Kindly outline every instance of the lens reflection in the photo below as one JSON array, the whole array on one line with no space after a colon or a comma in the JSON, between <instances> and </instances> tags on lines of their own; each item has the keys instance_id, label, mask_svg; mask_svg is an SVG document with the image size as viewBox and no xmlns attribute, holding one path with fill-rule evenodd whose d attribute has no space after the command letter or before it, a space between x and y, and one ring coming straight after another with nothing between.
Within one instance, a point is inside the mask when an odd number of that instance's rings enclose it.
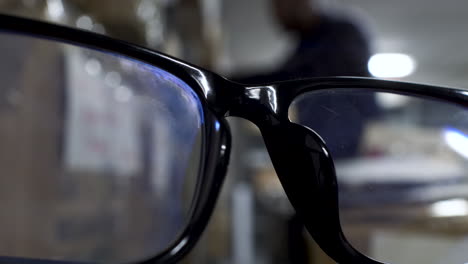
<instances>
[{"instance_id":1,"label":"lens reflection","mask_svg":"<svg viewBox=\"0 0 468 264\"><path fill-rule=\"evenodd\" d=\"M454 258L454 250L468 239L468 177L467 170L468 122L468 109L449 103L432 99L367 90L349 88L310 92L299 96L292 104L290 110L290 119L294 122L307 126L320 134L325 141L335 162L339 191L340 220L346 237L355 248L373 258L388 263L438 263L455 263L447 261ZM468 254L458 251L455 255L461 255L466 259Z\"/></svg>"},{"instance_id":2,"label":"lens reflection","mask_svg":"<svg viewBox=\"0 0 468 264\"><path fill-rule=\"evenodd\" d=\"M201 161L203 130L203 113L199 99L189 86L178 78L160 69L122 57L55 42L8 34L0 34L1 59L0 66L1 91L0 96L0 164L2 173L0 180L0 255L60 260L114 263L126 263L144 259L159 253L176 240L188 221Z\"/></svg>"}]
</instances>

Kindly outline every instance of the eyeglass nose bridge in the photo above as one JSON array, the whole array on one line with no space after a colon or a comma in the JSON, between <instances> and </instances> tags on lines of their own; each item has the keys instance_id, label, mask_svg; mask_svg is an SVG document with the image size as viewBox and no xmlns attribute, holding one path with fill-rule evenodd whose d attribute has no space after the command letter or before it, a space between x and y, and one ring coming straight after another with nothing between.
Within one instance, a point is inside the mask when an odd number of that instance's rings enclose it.
<instances>
[{"instance_id":1,"label":"eyeglass nose bridge","mask_svg":"<svg viewBox=\"0 0 468 264\"><path fill-rule=\"evenodd\" d=\"M334 164L331 154L321 136L309 128L292 122L288 119L288 110L291 100L295 96L292 92L280 89L276 85L264 86L244 87L230 103L226 115L244 118L252 122L259 127L271 159L281 183L290 201L309 232L320 247L330 256L341 263L347 263L349 259L359 259L362 264L376 264L380 263L366 257L352 247L345 237L341 228L339 217L338 190Z\"/></svg>"},{"instance_id":2,"label":"eyeglass nose bridge","mask_svg":"<svg viewBox=\"0 0 468 264\"><path fill-rule=\"evenodd\" d=\"M269 85L265 86L251 86L243 87L241 92L236 97L231 100L229 108L225 116L232 116L244 118L252 122L258 126L267 125L277 125L286 117L287 121L287 108L283 107L279 102L277 94L277 88L273 85Z\"/></svg>"},{"instance_id":3,"label":"eyeglass nose bridge","mask_svg":"<svg viewBox=\"0 0 468 264\"><path fill-rule=\"evenodd\" d=\"M342 231L339 218L338 189L334 165L331 155L321 137L309 128L288 121L277 126L268 127L264 126L260 127L265 143L278 176L291 203L307 229L319 246L329 255L333 257L341 263L346 263L346 259L350 254L360 259L365 263L377 263L370 260L354 249L346 239Z\"/></svg>"},{"instance_id":4,"label":"eyeglass nose bridge","mask_svg":"<svg viewBox=\"0 0 468 264\"><path fill-rule=\"evenodd\" d=\"M317 243L326 253L342 263L346 263L346 259L350 254L362 260L364 264L377 263L370 260L354 249L346 239L342 231L339 219L338 188L333 159L324 141L319 135L309 128L289 121L288 112L290 97L288 93L279 94L279 88L271 84L271 86L262 86L244 87L241 93L232 99L226 115L244 118L252 122L259 127L271 159L281 183L290 201L309 232Z\"/></svg>"},{"instance_id":5,"label":"eyeglass nose bridge","mask_svg":"<svg viewBox=\"0 0 468 264\"><path fill-rule=\"evenodd\" d=\"M306 188L310 191L314 192L323 191L319 188L325 184L334 190L330 190L336 193L336 180L332 158L322 138L316 133L310 129L301 125L290 122L288 118L288 109L289 104L284 100L280 101L277 96L278 90L273 84L269 86L260 86L244 87L243 92L232 101L226 116L231 116L240 117L249 120L259 127L272 160L278 175L285 189L294 189L298 187L305 187L304 180L308 183Z\"/></svg>"}]
</instances>

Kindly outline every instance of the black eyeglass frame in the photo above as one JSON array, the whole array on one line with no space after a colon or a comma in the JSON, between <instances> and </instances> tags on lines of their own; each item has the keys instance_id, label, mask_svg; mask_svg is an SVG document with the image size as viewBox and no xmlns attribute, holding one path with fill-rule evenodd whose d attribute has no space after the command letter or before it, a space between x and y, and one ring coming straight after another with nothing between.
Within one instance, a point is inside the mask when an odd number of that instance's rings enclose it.
<instances>
[{"instance_id":1,"label":"black eyeglass frame","mask_svg":"<svg viewBox=\"0 0 468 264\"><path fill-rule=\"evenodd\" d=\"M342 264L383 264L364 255L352 247L343 234L339 220L338 191L334 165L326 145L319 135L310 129L290 121L288 117L288 109L293 100L302 93L318 90L340 88L369 89L373 91L390 92L445 101L468 108L468 90L441 87L419 84L355 77L329 77L287 81L260 85L244 85L226 79L214 73L164 54L135 45L90 32L32 20L5 15L0 15L0 32L9 32L49 39L132 58L167 71L187 83L199 97L204 109L205 133L203 145L204 153L202 168L190 221L177 240L163 252L139 264L160 263L175 263L185 256L196 243L207 224L212 212L226 173L229 158L231 137L225 117L230 116L240 117L249 120L259 127L278 176L292 205L317 244L334 260ZM78 263L11 257L0 257L0 263Z\"/></svg>"}]
</instances>

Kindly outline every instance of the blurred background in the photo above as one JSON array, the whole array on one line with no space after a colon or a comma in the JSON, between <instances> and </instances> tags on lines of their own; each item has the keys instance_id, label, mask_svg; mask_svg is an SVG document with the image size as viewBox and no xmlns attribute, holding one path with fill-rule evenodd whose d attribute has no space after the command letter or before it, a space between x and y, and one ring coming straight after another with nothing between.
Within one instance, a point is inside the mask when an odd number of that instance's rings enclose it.
<instances>
[{"instance_id":1,"label":"blurred background","mask_svg":"<svg viewBox=\"0 0 468 264\"><path fill-rule=\"evenodd\" d=\"M94 31L161 51L239 81L253 83L294 78L336 75L368 76L464 88L468 87L467 2L454 0L444 1L411 0L383 1L359 0L293 0L99 0L0 0L0 12L34 18ZM362 175L362 170L373 171L365 161L338 164L339 170L352 173L357 170L361 177L343 181L343 195L351 198L342 204L345 232L355 247L375 258L396 263L460 263L458 253L468 242L466 218L468 214L466 179L466 151L463 158L456 157L443 147L439 152L442 160L450 160L451 167L427 167L434 162L423 160L411 162L417 176L387 180L390 176L380 173L396 163L382 161L375 174L368 177ZM229 122L233 131L233 150L229 173L213 216L200 242L186 259L184 263L292 263L333 263L312 241L297 219L277 179L257 128L246 121L230 118ZM407 122L414 125L411 129L379 123L370 129L363 148L366 155L384 156L389 153L406 153L404 149L409 143L415 149L434 148L431 131L445 128L446 122L432 124L423 118L423 114L442 114L445 106L418 104L418 109L409 108L407 99L384 96L377 103L388 107L388 120L400 120L414 118ZM365 203L378 196L358 196L380 188L391 193L383 203L393 210L376 211L377 205ZM463 134L455 133L456 145L467 144ZM396 205L386 203L390 196L395 197ZM423 174L428 170L439 172L436 176ZM350 155L342 152L344 161ZM421 127L410 121L420 121ZM403 139L397 137L405 130ZM381 180L375 180L377 173Z\"/></svg>"}]
</instances>

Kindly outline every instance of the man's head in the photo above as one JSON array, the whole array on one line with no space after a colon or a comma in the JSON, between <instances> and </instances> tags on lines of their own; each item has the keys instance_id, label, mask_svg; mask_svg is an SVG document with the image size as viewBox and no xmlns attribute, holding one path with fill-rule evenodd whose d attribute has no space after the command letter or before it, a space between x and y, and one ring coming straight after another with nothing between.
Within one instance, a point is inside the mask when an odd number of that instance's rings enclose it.
<instances>
[{"instance_id":1,"label":"man's head","mask_svg":"<svg viewBox=\"0 0 468 264\"><path fill-rule=\"evenodd\" d=\"M308 30L313 27L318 22L319 18L317 11L313 7L313 0L272 0L272 4L275 17L283 28L288 31L295 32L303 32Z\"/></svg>"}]
</instances>

